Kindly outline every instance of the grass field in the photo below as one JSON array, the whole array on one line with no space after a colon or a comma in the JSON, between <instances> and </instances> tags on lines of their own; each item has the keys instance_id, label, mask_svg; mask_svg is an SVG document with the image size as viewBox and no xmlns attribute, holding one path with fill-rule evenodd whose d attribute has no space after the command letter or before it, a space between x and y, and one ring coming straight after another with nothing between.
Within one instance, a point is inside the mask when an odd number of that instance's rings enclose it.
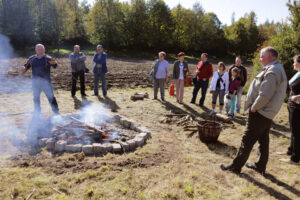
<instances>
[{"instance_id":1,"label":"grass field","mask_svg":"<svg viewBox=\"0 0 300 200\"><path fill-rule=\"evenodd\" d=\"M132 87L111 87L108 92L108 98L94 97L91 90L87 91L88 97L84 101L77 93L77 98L72 99L69 91L59 89L55 91L61 114L75 113L83 106L91 102L108 107L107 113L111 110L135 120L150 129L152 133L152 138L148 140L146 145L134 152L121 155L109 154L103 157L87 157L82 154L72 154L54 155L44 150L39 154L32 156L27 155L24 149L19 149L5 142L5 137L10 134L4 122L14 122L19 130L23 135L15 135L15 137L23 137L31 117L29 111L33 109L32 95L29 91L0 95L1 112L7 115L0 115L0 134L2 143L0 149L0 199L26 199L30 193L34 192L31 199L68 199L72 200L87 199L105 199L109 200L120 199L128 200L143 199L153 200L160 199L180 200L185 199L221 199L236 200L245 199L266 200L270 199L287 200L293 200L300 199L300 167L281 163L279 159L286 156L277 156L276 151L286 151L290 140L290 134L286 104L282 106L280 113L275 118L270 134L270 157L267 169L267 175L263 176L252 170L243 168L241 176L220 170L219 163L230 163L239 148L246 122L247 116L237 115L232 125L222 131L217 144L205 144L199 141L198 133L184 132L182 127L174 125L159 123L159 118L165 114L172 113L184 113L192 115L199 120L208 119L211 99L211 95L208 93L204 109L192 104L188 103L191 97L192 88L185 88L184 105L177 104L174 97L166 96L167 102L153 101L152 88ZM150 99L134 102L129 99L134 92L146 92L150 93ZM51 110L44 95L42 101L43 117L51 116ZM258 156L258 149L256 145L248 161L255 161ZM123 62L119 60L111 60L112 63ZM14 157L18 154L23 156ZM138 64L142 65L142 61Z\"/></svg>"}]
</instances>

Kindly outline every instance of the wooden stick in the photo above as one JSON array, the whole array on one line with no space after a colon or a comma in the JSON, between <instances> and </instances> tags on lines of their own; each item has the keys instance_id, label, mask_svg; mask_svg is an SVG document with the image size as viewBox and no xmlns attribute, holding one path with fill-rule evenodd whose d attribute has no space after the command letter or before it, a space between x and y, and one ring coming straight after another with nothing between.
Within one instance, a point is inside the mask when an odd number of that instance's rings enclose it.
<instances>
[{"instance_id":1,"label":"wooden stick","mask_svg":"<svg viewBox=\"0 0 300 200\"><path fill-rule=\"evenodd\" d=\"M27 196L26 200L29 200L33 195L36 190L36 188L34 188L32 192Z\"/></svg>"},{"instance_id":2,"label":"wooden stick","mask_svg":"<svg viewBox=\"0 0 300 200\"><path fill-rule=\"evenodd\" d=\"M187 114L168 114L164 116L170 117L177 116L187 116Z\"/></svg>"},{"instance_id":3,"label":"wooden stick","mask_svg":"<svg viewBox=\"0 0 300 200\"><path fill-rule=\"evenodd\" d=\"M79 120L73 117L70 117L70 119L71 119L82 124L83 124L87 127L93 130L100 132L103 136L108 137L109 137L109 135L103 131L94 127L90 126Z\"/></svg>"},{"instance_id":4,"label":"wooden stick","mask_svg":"<svg viewBox=\"0 0 300 200\"><path fill-rule=\"evenodd\" d=\"M61 192L58 190L52 187L50 187L50 188L59 194L63 194L63 192Z\"/></svg>"}]
</instances>

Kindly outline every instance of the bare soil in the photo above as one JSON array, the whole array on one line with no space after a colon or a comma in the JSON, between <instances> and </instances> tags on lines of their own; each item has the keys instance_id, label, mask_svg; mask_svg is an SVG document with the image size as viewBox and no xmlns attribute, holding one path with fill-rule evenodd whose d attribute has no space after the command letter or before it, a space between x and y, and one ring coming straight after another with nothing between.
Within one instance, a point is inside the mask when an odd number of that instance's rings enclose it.
<instances>
[{"instance_id":1,"label":"bare soil","mask_svg":"<svg viewBox=\"0 0 300 200\"><path fill-rule=\"evenodd\" d=\"M177 104L175 98L168 95L166 90L166 102L150 100L153 96L152 88L142 88L143 84L138 87L110 87L107 98L92 96L93 90L87 90L88 98L84 99L78 95L73 99L68 91L62 87L55 92L60 109L61 114L75 113L89 103L95 103L107 107L108 112L113 111L132 119L146 126L152 133L152 138L148 140L146 145L136 151L120 155L108 154L103 157L87 157L82 154L52 154L44 150L34 156L28 155L26 147L23 143L13 144L9 143L11 137L21 139L26 138L26 131L32 116L33 104L30 90L26 91L9 93L1 93L0 98L1 111L0 120L1 147L0 176L0 199L25 199L35 189L32 199L158 199L170 199L174 200L189 199L228 199L232 200L247 199L253 200L262 199L266 200L273 199L283 200L299 199L300 193L300 167L280 162L279 159L288 156L280 156L275 153L278 151L285 152L290 143L290 134L286 104L282 106L280 113L275 118L270 134L270 157L267 169L267 175L263 176L250 169L243 168L241 175L224 172L219 168L220 163L230 163L238 150L247 120L247 115L237 115L232 124L223 130L217 143L205 144L200 141L197 132L185 132L181 126L159 123L159 119L166 114L174 113L181 114L188 114L199 120L209 119L209 113L211 106L211 95L208 93L204 109L189 103L193 88L185 88L184 105ZM148 76L152 61L122 61L113 59L109 61L110 73L120 71L112 68L113 63L119 63L113 66L119 69L124 67L123 73L136 73L138 77ZM130 100L130 96L136 92L146 92L150 93L150 99L134 102ZM42 95L42 107L43 117L48 117L52 114L51 109L44 95ZM256 144L248 161L255 162L258 156L258 147ZM11 135L12 131L7 125L12 122L15 124L19 134ZM61 79L61 85L66 85L69 81ZM13 60L14 65L18 66L18 61ZM135 72L139 69L142 65L141 73ZM131 82L138 83L133 78ZM109 82L114 83L112 78ZM191 68L196 66L191 64Z\"/></svg>"}]
</instances>

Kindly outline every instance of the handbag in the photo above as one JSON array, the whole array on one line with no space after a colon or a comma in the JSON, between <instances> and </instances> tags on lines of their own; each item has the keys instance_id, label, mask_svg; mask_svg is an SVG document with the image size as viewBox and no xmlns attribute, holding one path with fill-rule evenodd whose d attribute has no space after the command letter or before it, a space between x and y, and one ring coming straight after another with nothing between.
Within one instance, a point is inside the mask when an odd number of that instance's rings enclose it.
<instances>
[{"instance_id":1,"label":"handbag","mask_svg":"<svg viewBox=\"0 0 300 200\"><path fill-rule=\"evenodd\" d=\"M199 74L203 69L209 62L207 60L199 70ZM193 79L193 84L196 85L197 83L197 73L196 75Z\"/></svg>"}]
</instances>

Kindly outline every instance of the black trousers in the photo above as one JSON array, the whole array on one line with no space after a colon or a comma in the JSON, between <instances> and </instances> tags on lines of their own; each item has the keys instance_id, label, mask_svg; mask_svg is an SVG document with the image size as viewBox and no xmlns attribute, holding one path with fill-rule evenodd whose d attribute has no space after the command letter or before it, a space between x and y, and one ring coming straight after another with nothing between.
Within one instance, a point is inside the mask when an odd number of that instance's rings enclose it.
<instances>
[{"instance_id":1,"label":"black trousers","mask_svg":"<svg viewBox=\"0 0 300 200\"><path fill-rule=\"evenodd\" d=\"M300 105L295 105L295 104L290 102L288 106L289 115L289 119L291 132L291 143L289 148L288 150L290 154L291 152L291 160L295 162L299 162L300 160L300 125L299 121L300 117Z\"/></svg>"},{"instance_id":2,"label":"black trousers","mask_svg":"<svg viewBox=\"0 0 300 200\"><path fill-rule=\"evenodd\" d=\"M272 120L265 117L257 112L254 113L250 112L249 115L247 126L243 136L240 148L235 158L232 163L232 167L239 170L243 167L248 159L252 149L255 143L258 141L259 143L260 158L259 159L255 164L258 169L262 171L265 171L268 160L269 154L269 133L271 126Z\"/></svg>"},{"instance_id":3,"label":"black trousers","mask_svg":"<svg viewBox=\"0 0 300 200\"><path fill-rule=\"evenodd\" d=\"M84 93L85 95L85 74L83 70L76 72L72 72L72 88L71 92L73 96L74 95L76 94L76 84L79 76L80 82L80 88L82 96Z\"/></svg>"},{"instance_id":4,"label":"black trousers","mask_svg":"<svg viewBox=\"0 0 300 200\"><path fill-rule=\"evenodd\" d=\"M208 88L209 80L204 81L202 80L197 80L197 82L194 86L193 92L193 96L191 101L195 103L197 96L198 93L201 87L202 90L201 93L201 97L199 103L199 105L203 105L205 100L206 94Z\"/></svg>"}]
</instances>

